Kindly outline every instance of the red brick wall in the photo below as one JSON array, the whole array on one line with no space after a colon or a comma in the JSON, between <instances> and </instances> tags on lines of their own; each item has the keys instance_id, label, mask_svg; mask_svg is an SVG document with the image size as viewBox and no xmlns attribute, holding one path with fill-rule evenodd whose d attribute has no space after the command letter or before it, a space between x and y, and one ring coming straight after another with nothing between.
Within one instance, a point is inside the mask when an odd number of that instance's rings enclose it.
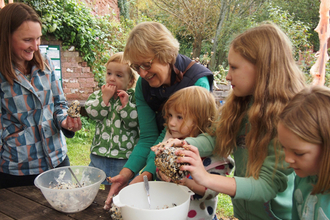
<instances>
[{"instance_id":1,"label":"red brick wall","mask_svg":"<svg viewBox=\"0 0 330 220\"><path fill-rule=\"evenodd\" d=\"M61 55L61 60L62 80L63 90L68 101L77 100L81 101L83 104L87 99L88 97L93 91L98 89L97 84L98 83L94 80L94 76L92 72L90 67L88 67L86 62L83 62L82 57L79 56L79 52L72 50L62 50L62 41L53 40L45 41L47 40L42 40L41 44L50 45L60 45Z\"/></svg>"},{"instance_id":2,"label":"red brick wall","mask_svg":"<svg viewBox=\"0 0 330 220\"><path fill-rule=\"evenodd\" d=\"M119 22L120 10L118 7L118 1L116 0L81 0L83 1L92 9L95 14L100 15L112 14L113 12L117 15L115 17Z\"/></svg>"},{"instance_id":3,"label":"red brick wall","mask_svg":"<svg viewBox=\"0 0 330 220\"><path fill-rule=\"evenodd\" d=\"M61 60L62 80L63 90L69 102L73 100L79 100L84 106L84 103L92 92L99 89L97 86L97 82L94 80L94 76L92 72L90 67L88 67L86 62L83 62L82 57L79 56L79 52L72 50L62 50L62 42L54 39L47 41L43 39L42 40L41 44L50 45L60 45L61 55ZM117 16L113 18L119 20L119 9L117 4L117 0L81 0L83 1L92 8L94 13L99 15L112 14L112 9L116 14Z\"/></svg>"}]
</instances>

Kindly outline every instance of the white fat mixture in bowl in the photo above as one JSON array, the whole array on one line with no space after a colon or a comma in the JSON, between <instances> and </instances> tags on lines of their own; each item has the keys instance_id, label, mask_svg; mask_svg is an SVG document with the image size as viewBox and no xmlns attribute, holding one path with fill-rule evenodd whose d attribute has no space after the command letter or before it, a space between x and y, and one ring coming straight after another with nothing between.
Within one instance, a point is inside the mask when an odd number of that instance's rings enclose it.
<instances>
[{"instance_id":1,"label":"white fat mixture in bowl","mask_svg":"<svg viewBox=\"0 0 330 220\"><path fill-rule=\"evenodd\" d=\"M99 190L100 184L105 180L106 176L104 171L94 167L84 166L70 166L70 167L78 179L78 181L82 186L81 188L67 167L62 167L49 170L41 174L36 178L34 182L36 186L41 190L44 196L51 206L55 209L62 212L69 213L73 213L81 211L87 208L94 200Z\"/></svg>"}]
</instances>

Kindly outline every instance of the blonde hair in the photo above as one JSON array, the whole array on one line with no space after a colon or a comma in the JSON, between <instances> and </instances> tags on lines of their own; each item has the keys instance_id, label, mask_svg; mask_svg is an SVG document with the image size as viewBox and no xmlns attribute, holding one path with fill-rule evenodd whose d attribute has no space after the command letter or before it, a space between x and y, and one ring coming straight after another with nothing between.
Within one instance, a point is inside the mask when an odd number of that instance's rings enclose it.
<instances>
[{"instance_id":1,"label":"blonde hair","mask_svg":"<svg viewBox=\"0 0 330 220\"><path fill-rule=\"evenodd\" d=\"M282 113L279 116L279 121L288 129L304 141L314 144L321 145L322 153L320 164L320 169L317 182L314 186L311 194L329 193L330 187L330 162L330 111L329 113L330 105L330 89L326 87L316 86L306 88L296 95L284 109Z\"/></svg>"},{"instance_id":2,"label":"blonde hair","mask_svg":"<svg viewBox=\"0 0 330 220\"><path fill-rule=\"evenodd\" d=\"M124 59L124 57L123 52L119 52L112 55L107 62L105 66L107 67L110 62L114 62L122 64L126 64L127 66L127 71L129 75L130 83L128 88L134 88L137 80L138 79L138 75L131 67L130 69L129 63L128 61Z\"/></svg>"},{"instance_id":3,"label":"blonde hair","mask_svg":"<svg viewBox=\"0 0 330 220\"><path fill-rule=\"evenodd\" d=\"M124 58L132 63L137 63L141 58L147 58L153 55L158 59L160 63L165 64L174 64L178 55L179 47L179 42L175 39L170 31L163 25L159 23L155 22L142 22L134 27L130 33L124 50Z\"/></svg>"},{"instance_id":4,"label":"blonde hair","mask_svg":"<svg viewBox=\"0 0 330 220\"><path fill-rule=\"evenodd\" d=\"M258 179L260 170L268 152L268 146L271 140L277 135L276 128L278 121L277 117L291 98L305 86L305 80L303 74L296 64L293 57L291 43L287 36L275 24L267 23L250 29L239 35L232 41L231 48L249 62L255 65L256 71L256 87L253 96L238 97L231 93L228 97L221 111L221 118L215 123L216 131L216 145L214 153L224 156L228 156L237 147L236 142L236 138L241 127L242 119L248 114L249 127L246 128L248 132L246 136L246 146L248 150L248 158L246 175Z\"/></svg>"},{"instance_id":5,"label":"blonde hair","mask_svg":"<svg viewBox=\"0 0 330 220\"><path fill-rule=\"evenodd\" d=\"M172 95L169 98L164 105L163 109L163 113L165 120L165 126L168 127L169 111L170 108L174 108L176 112L182 113L183 117L183 123L181 127L184 126L185 122L188 118L193 120L194 126L189 136L190 137L195 137L201 133L207 132L207 130L211 125L216 113L217 108L214 97L210 91L205 88L198 86L191 86L179 90Z\"/></svg>"},{"instance_id":6,"label":"blonde hair","mask_svg":"<svg viewBox=\"0 0 330 220\"><path fill-rule=\"evenodd\" d=\"M39 23L41 27L42 24L38 15L31 7L23 3L12 3L7 5L0 10L0 72L6 79L10 85L13 85L14 80L18 79L14 70L12 63L13 63L17 66L15 62L15 56L12 50L12 36L15 31L26 21L30 21ZM39 69L44 70L44 63L41 55L40 50L34 52L32 60L28 62L30 66L36 65Z\"/></svg>"}]
</instances>

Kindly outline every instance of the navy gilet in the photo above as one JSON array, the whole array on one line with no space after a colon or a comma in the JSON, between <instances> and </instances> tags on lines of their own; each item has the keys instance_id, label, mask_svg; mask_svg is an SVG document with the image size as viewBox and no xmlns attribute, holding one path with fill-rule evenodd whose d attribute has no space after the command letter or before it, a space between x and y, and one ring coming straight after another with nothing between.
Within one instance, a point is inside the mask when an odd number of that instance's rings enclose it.
<instances>
[{"instance_id":1,"label":"navy gilet","mask_svg":"<svg viewBox=\"0 0 330 220\"><path fill-rule=\"evenodd\" d=\"M162 108L165 103L172 94L177 91L181 89L186 87L195 85L198 79L199 79L207 75L211 91L212 91L213 81L214 77L212 72L201 64L196 63L190 67L185 73L180 81L178 82L176 70L172 70L171 77L171 86L167 87L163 86L156 88L151 87L145 79L142 79L142 89L143 95L145 100L152 110L156 113L156 117L157 125L159 133L164 129L164 123L165 121L162 114ZM179 54L176 59L174 67L181 72L184 72L192 60L184 55Z\"/></svg>"}]
</instances>

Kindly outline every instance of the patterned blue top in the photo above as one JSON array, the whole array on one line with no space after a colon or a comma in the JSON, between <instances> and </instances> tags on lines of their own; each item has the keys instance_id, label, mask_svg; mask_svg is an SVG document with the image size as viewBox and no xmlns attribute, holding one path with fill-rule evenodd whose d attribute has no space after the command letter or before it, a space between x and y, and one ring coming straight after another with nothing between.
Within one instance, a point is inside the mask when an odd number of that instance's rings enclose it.
<instances>
[{"instance_id":1,"label":"patterned blue top","mask_svg":"<svg viewBox=\"0 0 330 220\"><path fill-rule=\"evenodd\" d=\"M49 58L44 56L45 70L43 71L34 66L31 70L31 80L27 80L19 70L15 68L18 80L14 80L14 84L12 87L0 72L0 118L1 122L0 126L0 172L15 175L35 175L54 167L58 165L65 159L67 151L66 142L63 133L68 137L72 137L75 133L61 128L60 124L67 116L66 112L68 107L59 80L55 78L54 68Z\"/></svg>"}]
</instances>

